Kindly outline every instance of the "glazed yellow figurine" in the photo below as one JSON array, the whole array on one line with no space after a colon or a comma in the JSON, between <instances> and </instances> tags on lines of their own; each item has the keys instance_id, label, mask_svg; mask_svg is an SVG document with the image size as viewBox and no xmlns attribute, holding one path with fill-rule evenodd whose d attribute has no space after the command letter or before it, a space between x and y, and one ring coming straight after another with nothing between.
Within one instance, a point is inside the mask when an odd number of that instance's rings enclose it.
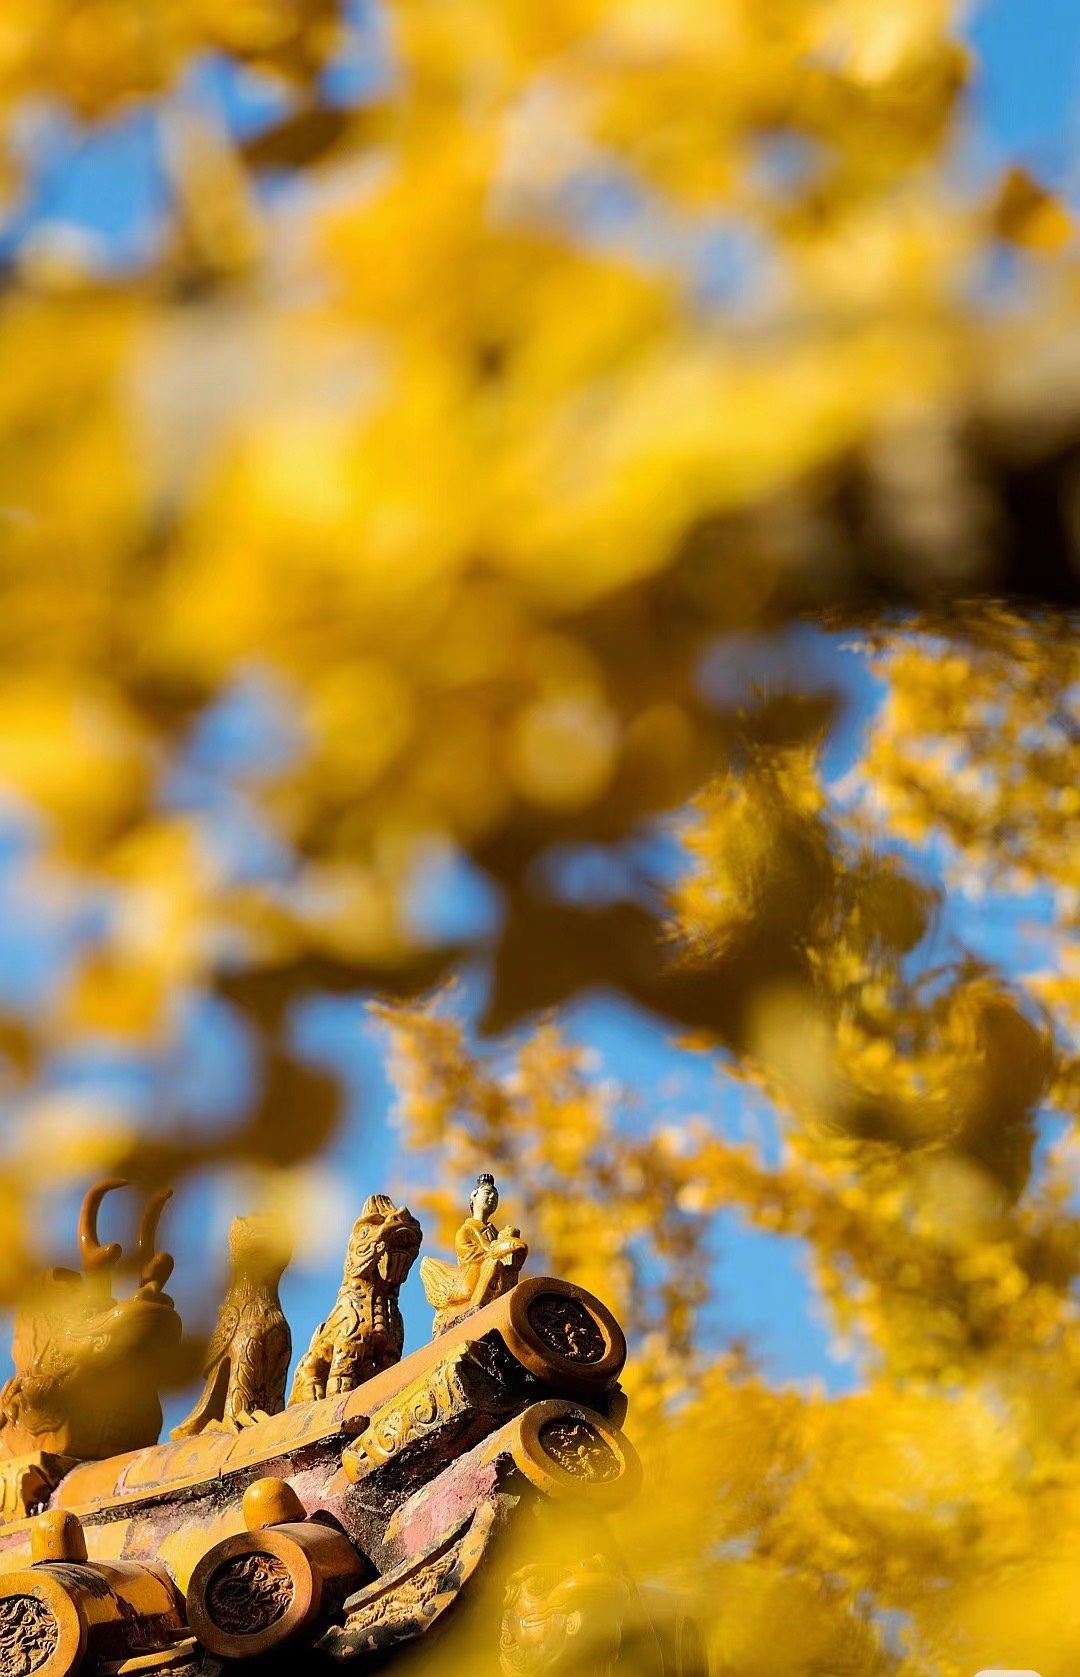
<instances>
[{"instance_id":1,"label":"glazed yellow figurine","mask_svg":"<svg viewBox=\"0 0 1080 1677\"><path fill-rule=\"evenodd\" d=\"M377 1193L367 1197L349 1240L340 1291L329 1317L316 1328L309 1347L296 1368L289 1405L343 1395L400 1361L404 1343L404 1324L399 1305L399 1291L420 1249L422 1229L407 1207L396 1205L388 1195Z\"/></svg>"},{"instance_id":2,"label":"glazed yellow figurine","mask_svg":"<svg viewBox=\"0 0 1080 1677\"><path fill-rule=\"evenodd\" d=\"M518 1229L507 1226L497 1231L491 1222L500 1201L493 1175L481 1172L470 1200L471 1215L462 1223L455 1238L456 1265L430 1256L421 1261L421 1276L428 1301L436 1311L432 1337L437 1337L459 1319L506 1293L515 1285L529 1250Z\"/></svg>"},{"instance_id":3,"label":"glazed yellow figurine","mask_svg":"<svg viewBox=\"0 0 1080 1677\"><path fill-rule=\"evenodd\" d=\"M291 1254L265 1216L236 1217L229 1232L230 1279L202 1370L206 1381L199 1399L187 1418L171 1432L174 1440L212 1430L236 1431L284 1409L287 1376L292 1347L290 1328L281 1307L278 1286Z\"/></svg>"},{"instance_id":4,"label":"glazed yellow figurine","mask_svg":"<svg viewBox=\"0 0 1080 1677\"><path fill-rule=\"evenodd\" d=\"M135 1261L139 1284L130 1298L114 1299L111 1279L123 1256L120 1245L98 1241L97 1218L105 1195L128 1184L121 1178L108 1178L95 1184L86 1195L79 1218L78 1241L83 1273L64 1268L51 1268L28 1293L15 1318L12 1354L14 1373L0 1391L0 1460L44 1454L90 1460L143 1448L157 1442L162 1420L158 1390L181 1338L181 1321L164 1287L174 1267L172 1256L156 1247L158 1221L172 1190L163 1189L150 1198L140 1223Z\"/></svg>"}]
</instances>

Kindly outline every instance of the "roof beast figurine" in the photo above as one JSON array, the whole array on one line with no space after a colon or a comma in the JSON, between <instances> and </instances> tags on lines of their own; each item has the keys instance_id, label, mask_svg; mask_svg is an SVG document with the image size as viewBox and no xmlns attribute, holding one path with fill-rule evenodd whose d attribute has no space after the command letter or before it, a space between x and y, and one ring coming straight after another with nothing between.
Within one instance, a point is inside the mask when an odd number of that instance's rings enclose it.
<instances>
[{"instance_id":1,"label":"roof beast figurine","mask_svg":"<svg viewBox=\"0 0 1080 1677\"><path fill-rule=\"evenodd\" d=\"M477 1614L502 1677L559 1671L588 1644L605 1649L602 1666L617 1673L624 1654L636 1677L704 1677L699 1645L684 1629L670 1636L619 1558L603 1517L635 1492L640 1469L620 1426L625 1404L618 1382L627 1349L618 1323L598 1298L558 1278L517 1279L526 1250L517 1230L491 1231L495 1183L482 1176L473 1197L469 1241L458 1240L462 1284L438 1308L455 1312L430 1343L404 1358L398 1292L421 1246L421 1228L408 1210L381 1194L368 1197L351 1236L339 1298L300 1361L289 1405L282 1408L281 1317L274 1266L253 1292L246 1284L234 1226L232 1277L201 1402L171 1442L156 1443L161 1411L142 1359L180 1336L177 1315L162 1289L173 1261L152 1247L163 1195L150 1202L139 1243L140 1284L131 1300L114 1302L106 1278L121 1253L97 1243L95 1217L106 1182L87 1195L81 1227L85 1277L54 1271L45 1283L49 1304L16 1330L16 1376L0 1396L0 1444L9 1458L0 1535L0 1677L180 1677L219 1677L231 1665L268 1677L280 1653L330 1667L381 1658L445 1626L451 1636ZM556 1521L584 1521L575 1559L557 1576L536 1567L534 1550L548 1505ZM241 1367L262 1371L234 1400L229 1396ZM502 1533L519 1545L512 1575Z\"/></svg>"},{"instance_id":2,"label":"roof beast figurine","mask_svg":"<svg viewBox=\"0 0 1080 1677\"><path fill-rule=\"evenodd\" d=\"M291 1333L278 1297L278 1284L290 1256L265 1218L237 1217L231 1225L229 1239L231 1276L204 1365L205 1387L189 1416L173 1430L172 1437L190 1436L211 1428L237 1430L283 1408L292 1345Z\"/></svg>"},{"instance_id":3,"label":"roof beast figurine","mask_svg":"<svg viewBox=\"0 0 1080 1677\"><path fill-rule=\"evenodd\" d=\"M163 1419L157 1391L163 1360L181 1339L181 1321L164 1286L173 1269L173 1257L156 1249L157 1224L172 1190L161 1190L147 1203L137 1237L138 1285L130 1298L114 1299L110 1277L124 1256L118 1244L101 1245L97 1232L98 1209L107 1193L128 1185L120 1178L99 1181L84 1197L77 1234L83 1272L58 1267L44 1274L16 1318L13 1345L14 1374L0 1392L0 1457L11 1459L35 1452L78 1459L98 1458L156 1442Z\"/></svg>"},{"instance_id":4,"label":"roof beast figurine","mask_svg":"<svg viewBox=\"0 0 1080 1677\"><path fill-rule=\"evenodd\" d=\"M370 1376L381 1372L401 1359L404 1340L404 1326L398 1302L399 1291L418 1253L422 1238L421 1226L406 1208L398 1207L386 1194L368 1195L348 1245L341 1288L332 1313L316 1330L309 1348L296 1370L290 1404L348 1393Z\"/></svg>"}]
</instances>

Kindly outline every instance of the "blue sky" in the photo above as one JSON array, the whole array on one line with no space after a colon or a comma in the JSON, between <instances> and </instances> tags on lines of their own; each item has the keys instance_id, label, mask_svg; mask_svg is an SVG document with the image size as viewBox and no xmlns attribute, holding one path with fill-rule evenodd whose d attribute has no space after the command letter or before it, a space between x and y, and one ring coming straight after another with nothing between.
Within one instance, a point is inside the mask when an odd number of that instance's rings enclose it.
<instances>
[{"instance_id":1,"label":"blue sky","mask_svg":"<svg viewBox=\"0 0 1080 1677\"><path fill-rule=\"evenodd\" d=\"M1077 186L1077 126L1080 119L1080 9L1075 0L990 0L974 10L967 32L980 64L974 95L974 115L996 149L1006 156L1020 159L1046 179L1075 193Z\"/></svg>"},{"instance_id":2,"label":"blue sky","mask_svg":"<svg viewBox=\"0 0 1080 1677\"><path fill-rule=\"evenodd\" d=\"M1015 156L1071 196L1080 195L1075 165L1080 86L1080 4L1075 0L993 0L976 11L968 30L981 64L973 98L977 155L988 163ZM289 1272L282 1292L299 1348L334 1298L347 1224L368 1190L402 1191L405 1176L387 1116L391 1103L380 1034L355 1001L317 997L296 1024L303 1050L338 1070L348 1094L349 1119L324 1167L332 1207L323 1250ZM56 224L79 227L119 266L140 262L160 227L163 186L154 116L144 109L89 138L60 123L43 123L36 134L32 187L0 233L8 249ZM796 1243L747 1233L726 1219L716 1248L717 1324L722 1336L748 1335L774 1379L819 1379L838 1390L855 1378L852 1366L832 1360ZM590 995L569 1009L567 1029L595 1052L604 1075L638 1090L644 1112L700 1112L734 1135L763 1120L710 1061L673 1050L663 1027L613 998ZM238 756L288 750L288 722L254 673L196 739L168 794L178 803L216 799L216 829L239 868L274 871L271 842L229 787ZM225 1123L242 1108L250 1087L250 1047L228 1011L193 1001L185 1035L170 1069L174 1099L198 1123ZM20 859L33 847L34 832L16 817L0 822L0 1000L16 993L30 1006L81 931L60 915L54 925L27 911L18 888ZM241 1179L189 1183L171 1216L171 1238L180 1260L173 1290L193 1311L204 1308L231 1214L244 1208ZM1019 963L1033 958L1027 922L1038 917L1038 905L956 898L937 933L943 952L955 938L989 956ZM161 1083L129 1058L99 1048L56 1070L57 1088L98 1090L119 1107L143 1117ZM851 699L848 717L830 745L829 774L838 778L856 755L860 733L877 702L874 682L857 658L823 642L819 655L827 673L840 678ZM420 909L444 933L491 910L469 873L449 866L430 881ZM334 93L344 100L360 95L382 73L377 12L365 6L353 49L335 71ZM271 95L254 82L233 83L210 65L201 74L232 124L243 130L265 117ZM739 644L719 657L715 679L730 682L760 674L762 648ZM428 1337L430 1318L415 1272L403 1298L411 1344ZM57 1234L73 1210L69 1199L57 1211ZM588 858L575 859L588 878Z\"/></svg>"}]
</instances>

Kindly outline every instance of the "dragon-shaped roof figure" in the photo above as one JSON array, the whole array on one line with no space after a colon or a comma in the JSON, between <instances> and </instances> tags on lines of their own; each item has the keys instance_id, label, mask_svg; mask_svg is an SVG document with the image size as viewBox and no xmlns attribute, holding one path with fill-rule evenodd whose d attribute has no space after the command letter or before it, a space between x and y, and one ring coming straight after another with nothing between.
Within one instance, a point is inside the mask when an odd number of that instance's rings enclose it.
<instances>
[{"instance_id":1,"label":"dragon-shaped roof figure","mask_svg":"<svg viewBox=\"0 0 1080 1677\"><path fill-rule=\"evenodd\" d=\"M625 1339L612 1313L587 1291L555 1277L519 1278L527 1249L518 1229L494 1229L495 1183L484 1173L458 1236L456 1265L426 1259L424 1281L437 1313L433 1341L404 1358L399 1293L423 1238L413 1214L381 1193L369 1196L351 1233L339 1296L298 1363L288 1404L284 1398L291 1342L276 1288L288 1256L263 1219L236 1219L230 1240L231 1273L196 1407L163 1443L156 1372L180 1342L180 1320L165 1288L174 1260L155 1246L166 1191L148 1202L136 1246L137 1285L129 1298L114 1298L111 1279L123 1253L97 1239L98 1206L119 1180L100 1182L87 1193L78 1228L83 1271L50 1270L15 1322L14 1375L0 1394L0 1677L154 1677L219 1677L235 1664L257 1675L303 1663L326 1667L402 1660L434 1645L473 1611L487 1627L489 1659L507 1677L632 1668L648 1677L703 1677L707 1664L692 1621L633 1581L606 1518L638 1489L639 1463L622 1430ZM544 1515L574 1525L573 1562L545 1565Z\"/></svg>"}]
</instances>

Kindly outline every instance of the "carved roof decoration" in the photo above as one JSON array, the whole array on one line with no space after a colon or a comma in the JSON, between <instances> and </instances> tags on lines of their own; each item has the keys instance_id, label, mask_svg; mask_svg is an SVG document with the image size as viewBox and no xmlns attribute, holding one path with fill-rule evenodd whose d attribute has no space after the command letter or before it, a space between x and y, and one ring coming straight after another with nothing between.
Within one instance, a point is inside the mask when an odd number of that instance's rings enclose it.
<instances>
[{"instance_id":1,"label":"carved roof decoration","mask_svg":"<svg viewBox=\"0 0 1080 1677\"><path fill-rule=\"evenodd\" d=\"M338 1299L298 1363L290 1402L284 1403L289 1338L276 1287L287 1258L250 1219L233 1226L231 1277L204 1371L204 1394L170 1441L147 1429L160 1407L150 1379L132 1380L145 1346L179 1338L179 1320L164 1288L173 1260L153 1248L165 1194L151 1200L140 1237L140 1284L131 1300L114 1301L109 1279L122 1254L97 1242L96 1209L113 1180L89 1190L80 1227L84 1273L53 1271L15 1335L15 1374L0 1397L0 1677L154 1677L216 1677L236 1665L254 1674L283 1649L328 1668L384 1656L438 1630L479 1592L473 1578L486 1572L503 1607L490 1632L491 1659L510 1677L572 1665L583 1608L606 1665L632 1644L635 1666L668 1677L700 1677L706 1668L699 1640L634 1585L605 1519L638 1490L641 1468L621 1425L626 1406L619 1384L627 1347L619 1324L599 1298L559 1278L519 1276L528 1249L518 1230L490 1224L499 1195L485 1174L457 1239L457 1266L429 1259L425 1281L437 1315L432 1341L405 1357L398 1291L419 1251L422 1231L410 1212L384 1195L370 1195L352 1232ZM554 1579L528 1564L503 1579L501 1533L530 1530L545 1507L555 1519L584 1520L597 1554Z\"/></svg>"}]
</instances>

